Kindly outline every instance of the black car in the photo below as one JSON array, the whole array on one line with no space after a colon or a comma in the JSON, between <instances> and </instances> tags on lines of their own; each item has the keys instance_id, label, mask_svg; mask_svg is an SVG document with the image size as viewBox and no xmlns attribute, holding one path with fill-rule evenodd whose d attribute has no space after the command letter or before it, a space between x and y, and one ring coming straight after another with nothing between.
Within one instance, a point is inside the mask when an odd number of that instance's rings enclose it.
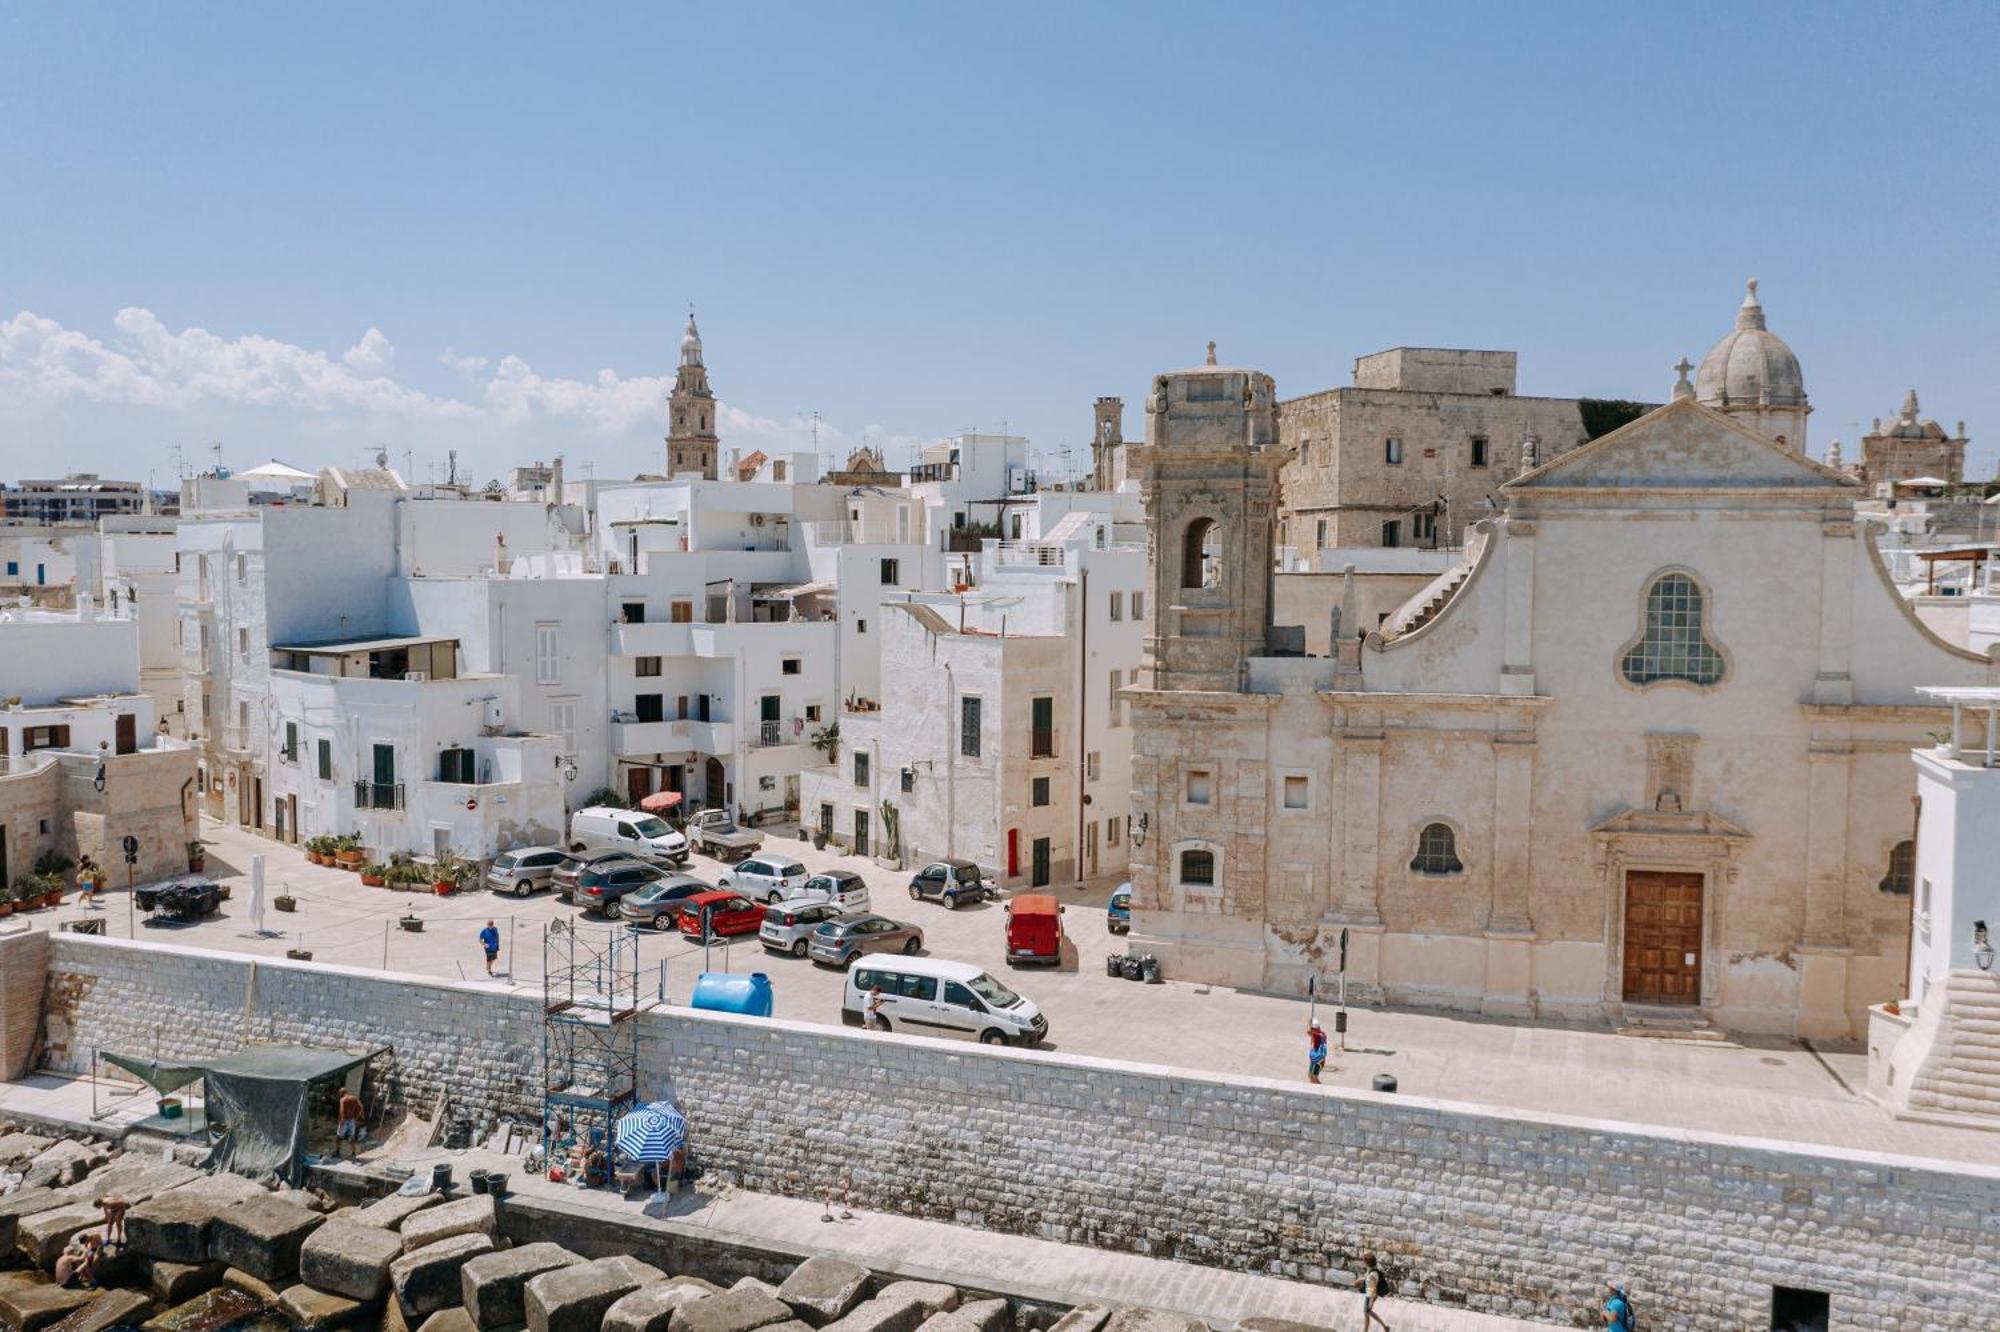
<instances>
[{"instance_id":1,"label":"black car","mask_svg":"<svg viewBox=\"0 0 2000 1332\"><path fill-rule=\"evenodd\" d=\"M976 864L965 859L946 859L932 862L920 869L909 882L909 894L912 900L940 901L950 910L962 905L993 899L997 895L993 887L984 877Z\"/></svg>"},{"instance_id":2,"label":"black car","mask_svg":"<svg viewBox=\"0 0 2000 1332\"><path fill-rule=\"evenodd\" d=\"M588 866L579 874L572 900L587 913L594 912L607 918L617 915L619 900L628 894L667 877L669 872L653 865L623 860L604 864Z\"/></svg>"},{"instance_id":3,"label":"black car","mask_svg":"<svg viewBox=\"0 0 2000 1332\"><path fill-rule=\"evenodd\" d=\"M572 902L580 876L586 869L618 862L636 864L646 863L623 851L567 855L552 871L550 882L559 901Z\"/></svg>"}]
</instances>

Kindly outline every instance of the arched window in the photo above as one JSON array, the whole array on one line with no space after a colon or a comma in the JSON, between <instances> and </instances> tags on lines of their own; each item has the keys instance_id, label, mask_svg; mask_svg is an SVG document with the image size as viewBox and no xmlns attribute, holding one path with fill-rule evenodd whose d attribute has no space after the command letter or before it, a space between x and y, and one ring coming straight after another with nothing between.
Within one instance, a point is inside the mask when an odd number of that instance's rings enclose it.
<instances>
[{"instance_id":1,"label":"arched window","mask_svg":"<svg viewBox=\"0 0 2000 1332\"><path fill-rule=\"evenodd\" d=\"M1186 849L1181 852L1179 880L1183 885L1212 886L1215 880L1215 866L1214 855L1211 851L1199 849Z\"/></svg>"},{"instance_id":2,"label":"arched window","mask_svg":"<svg viewBox=\"0 0 2000 1332\"><path fill-rule=\"evenodd\" d=\"M1215 587L1219 580L1220 550L1219 528L1213 520L1205 517L1192 520L1186 528L1183 541L1181 572L1181 587L1186 588Z\"/></svg>"},{"instance_id":3,"label":"arched window","mask_svg":"<svg viewBox=\"0 0 2000 1332\"><path fill-rule=\"evenodd\" d=\"M1432 822L1423 827L1419 836L1416 854L1410 863L1410 868L1419 873L1433 875L1455 874L1463 871L1463 865L1455 851L1455 831L1445 822Z\"/></svg>"},{"instance_id":4,"label":"arched window","mask_svg":"<svg viewBox=\"0 0 2000 1332\"><path fill-rule=\"evenodd\" d=\"M1643 632L1623 656L1622 668L1625 679L1640 686L1673 679L1709 686L1720 680L1724 666L1722 656L1704 635L1704 594L1690 575L1672 571L1658 577L1647 591Z\"/></svg>"},{"instance_id":5,"label":"arched window","mask_svg":"<svg viewBox=\"0 0 2000 1332\"><path fill-rule=\"evenodd\" d=\"M1887 895L1908 896L1913 892L1914 878L1914 843L1908 839L1897 842L1892 848L1888 858L1887 872L1878 884L1879 891Z\"/></svg>"}]
</instances>

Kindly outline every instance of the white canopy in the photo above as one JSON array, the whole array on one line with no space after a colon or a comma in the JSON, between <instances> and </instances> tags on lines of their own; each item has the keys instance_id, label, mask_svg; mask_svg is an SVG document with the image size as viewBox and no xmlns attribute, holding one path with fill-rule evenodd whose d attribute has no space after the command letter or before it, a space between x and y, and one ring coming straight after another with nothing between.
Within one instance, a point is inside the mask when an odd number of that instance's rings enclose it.
<instances>
[{"instance_id":1,"label":"white canopy","mask_svg":"<svg viewBox=\"0 0 2000 1332\"><path fill-rule=\"evenodd\" d=\"M289 486L313 483L316 478L314 474L303 471L273 459L257 468L233 474L237 479L274 482Z\"/></svg>"},{"instance_id":2,"label":"white canopy","mask_svg":"<svg viewBox=\"0 0 2000 1332\"><path fill-rule=\"evenodd\" d=\"M1935 477L1921 476L1906 479L1895 483L1900 486L1921 487L1936 487L1941 488L1950 484L1946 479Z\"/></svg>"}]
</instances>

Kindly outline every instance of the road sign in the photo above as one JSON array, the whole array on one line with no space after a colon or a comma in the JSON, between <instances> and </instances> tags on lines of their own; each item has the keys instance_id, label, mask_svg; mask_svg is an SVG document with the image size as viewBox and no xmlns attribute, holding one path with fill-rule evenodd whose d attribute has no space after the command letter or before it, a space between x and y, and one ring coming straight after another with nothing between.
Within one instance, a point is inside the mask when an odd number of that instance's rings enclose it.
<instances>
[{"instance_id":1,"label":"road sign","mask_svg":"<svg viewBox=\"0 0 2000 1332\"><path fill-rule=\"evenodd\" d=\"M125 862L129 865L136 865L138 858L139 842L135 835L126 835L122 840L122 846Z\"/></svg>"}]
</instances>

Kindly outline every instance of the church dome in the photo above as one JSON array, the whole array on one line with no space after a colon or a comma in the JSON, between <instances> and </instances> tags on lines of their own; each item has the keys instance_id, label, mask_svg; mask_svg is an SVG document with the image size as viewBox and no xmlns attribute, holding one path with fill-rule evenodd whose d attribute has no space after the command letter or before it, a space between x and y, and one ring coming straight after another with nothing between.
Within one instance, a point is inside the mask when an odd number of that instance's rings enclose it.
<instances>
[{"instance_id":1,"label":"church dome","mask_svg":"<svg viewBox=\"0 0 2000 1332\"><path fill-rule=\"evenodd\" d=\"M1703 404L1718 407L1761 405L1784 407L1805 405L1806 397L1802 373L1798 359L1783 339L1767 330L1764 312L1757 296L1757 280L1749 280L1745 299L1737 314L1735 328L1712 348L1702 360L1695 381L1696 398Z\"/></svg>"}]
</instances>

